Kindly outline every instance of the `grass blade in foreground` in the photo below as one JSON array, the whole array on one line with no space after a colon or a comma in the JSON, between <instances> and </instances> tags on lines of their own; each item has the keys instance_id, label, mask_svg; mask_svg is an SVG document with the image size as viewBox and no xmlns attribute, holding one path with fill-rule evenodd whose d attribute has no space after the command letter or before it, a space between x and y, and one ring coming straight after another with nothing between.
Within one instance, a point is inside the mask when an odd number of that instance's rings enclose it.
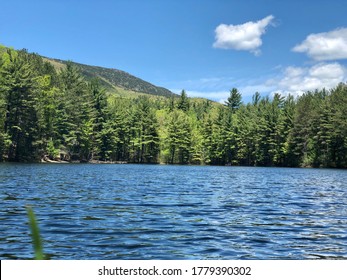
<instances>
[{"instance_id":1,"label":"grass blade in foreground","mask_svg":"<svg viewBox=\"0 0 347 280\"><path fill-rule=\"evenodd\" d=\"M42 240L41 242L40 234L36 218L32 208L29 206L26 207L29 220L29 225L31 232L33 246L35 254L35 259L38 260L43 260L45 259L43 251Z\"/></svg>"}]
</instances>

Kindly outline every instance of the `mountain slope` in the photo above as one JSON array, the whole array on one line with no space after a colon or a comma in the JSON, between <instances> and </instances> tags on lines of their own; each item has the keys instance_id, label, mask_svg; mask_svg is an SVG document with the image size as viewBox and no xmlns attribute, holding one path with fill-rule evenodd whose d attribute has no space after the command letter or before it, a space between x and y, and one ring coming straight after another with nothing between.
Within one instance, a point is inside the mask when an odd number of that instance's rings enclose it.
<instances>
[{"instance_id":1,"label":"mountain slope","mask_svg":"<svg viewBox=\"0 0 347 280\"><path fill-rule=\"evenodd\" d=\"M121 70L88 65L72 62L74 64L79 68L83 76L88 80L95 78L99 79L101 85L105 87L108 91L116 95L126 97L135 97L141 95L147 94L157 96L169 97L174 96L178 96L169 90L165 88L156 86L148 82L134 76L126 72ZM58 71L64 68L68 61L40 56L45 60L51 63ZM0 44L0 54L6 51L9 48Z\"/></svg>"},{"instance_id":2,"label":"mountain slope","mask_svg":"<svg viewBox=\"0 0 347 280\"><path fill-rule=\"evenodd\" d=\"M169 90L162 87L158 87L152 84L123 71L115 69L101 67L97 66L93 66L72 62L74 64L81 70L81 72L87 79L98 78L103 86L110 91L114 91L118 92L124 90L145 94L168 97L176 95ZM53 64L58 69L63 67L68 62L63 60L57 59L45 58Z\"/></svg>"}]
</instances>

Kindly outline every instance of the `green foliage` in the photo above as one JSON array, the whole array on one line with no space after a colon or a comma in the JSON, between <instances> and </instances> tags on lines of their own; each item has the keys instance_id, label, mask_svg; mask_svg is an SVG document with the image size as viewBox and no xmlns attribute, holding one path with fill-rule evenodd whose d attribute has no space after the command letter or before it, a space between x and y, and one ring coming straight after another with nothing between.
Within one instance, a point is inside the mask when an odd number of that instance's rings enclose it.
<instances>
[{"instance_id":1,"label":"green foliage","mask_svg":"<svg viewBox=\"0 0 347 280\"><path fill-rule=\"evenodd\" d=\"M226 106L233 112L235 112L240 106L242 102L241 103L242 96L240 92L235 88L234 88L230 91L230 95L225 103Z\"/></svg>"},{"instance_id":2,"label":"green foliage","mask_svg":"<svg viewBox=\"0 0 347 280\"><path fill-rule=\"evenodd\" d=\"M169 157L165 159L167 163L176 163L185 164L189 163L190 158L191 140L191 129L189 119L189 117L180 110L175 110L170 113L168 117L167 128L167 136L165 140L165 148L167 156Z\"/></svg>"},{"instance_id":3,"label":"green foliage","mask_svg":"<svg viewBox=\"0 0 347 280\"><path fill-rule=\"evenodd\" d=\"M172 95L167 98L150 95L138 95L127 98L115 94L105 86L105 80L119 79L113 76L114 70L75 64L69 61L57 71L51 64L37 55L28 53L24 50L18 51L5 49L0 52L0 160L13 161L63 160L84 162L97 161L122 161L138 163L202 164L264 166L307 166L347 168L347 87L344 83L329 91L324 90L306 93L296 99L289 95L285 97L278 94L268 97L262 98L259 93L255 93L250 104L242 104L240 92L235 87L230 91L230 95L224 106L205 99L188 98L184 89L179 97ZM130 83L131 79L122 72L119 77L124 76L123 83Z\"/></svg>"},{"instance_id":4,"label":"green foliage","mask_svg":"<svg viewBox=\"0 0 347 280\"><path fill-rule=\"evenodd\" d=\"M167 97L174 95L171 91L161 87L157 87L149 83L120 70L87 65L76 63L68 62L60 60L50 60L61 65L68 64L72 64L76 67L80 69L81 73L88 81L97 78L103 87L110 91L114 91L115 87L141 93Z\"/></svg>"},{"instance_id":5,"label":"green foliage","mask_svg":"<svg viewBox=\"0 0 347 280\"><path fill-rule=\"evenodd\" d=\"M48 157L52 159L53 160L57 158L58 158L59 154L59 150L56 148L52 139L50 139L47 143L47 147L46 149Z\"/></svg>"},{"instance_id":6,"label":"green foliage","mask_svg":"<svg viewBox=\"0 0 347 280\"><path fill-rule=\"evenodd\" d=\"M185 112L187 112L188 111L190 106L189 101L189 99L185 91L186 90L182 90L179 101L178 102L177 108Z\"/></svg>"},{"instance_id":7,"label":"green foliage","mask_svg":"<svg viewBox=\"0 0 347 280\"><path fill-rule=\"evenodd\" d=\"M9 147L10 147L12 143L8 134L3 132L0 132L0 162L4 160L5 159L7 159L6 155L7 155L9 151Z\"/></svg>"},{"instance_id":8,"label":"green foliage","mask_svg":"<svg viewBox=\"0 0 347 280\"><path fill-rule=\"evenodd\" d=\"M31 207L27 206L26 208L29 221L29 227L31 232L32 242L36 260L44 260L45 256L43 252L43 248L42 241L40 235L39 227L38 226L36 217Z\"/></svg>"},{"instance_id":9,"label":"green foliage","mask_svg":"<svg viewBox=\"0 0 347 280\"><path fill-rule=\"evenodd\" d=\"M130 139L131 147L131 161L141 163L156 163L159 151L159 136L157 130L157 123L156 116L154 111L151 107L151 103L147 97L140 97L137 101L133 114L131 121L131 141Z\"/></svg>"},{"instance_id":10,"label":"green foliage","mask_svg":"<svg viewBox=\"0 0 347 280\"><path fill-rule=\"evenodd\" d=\"M9 49L3 54L0 72L0 91L3 99L1 103L5 106L4 125L4 133L8 135L11 143L9 148L8 159L12 161L29 161L35 157L36 153L36 149L35 145L37 126L37 117L35 113L35 94L36 86L33 77L32 67L28 60L29 60L28 54L24 51L18 52Z\"/></svg>"}]
</instances>

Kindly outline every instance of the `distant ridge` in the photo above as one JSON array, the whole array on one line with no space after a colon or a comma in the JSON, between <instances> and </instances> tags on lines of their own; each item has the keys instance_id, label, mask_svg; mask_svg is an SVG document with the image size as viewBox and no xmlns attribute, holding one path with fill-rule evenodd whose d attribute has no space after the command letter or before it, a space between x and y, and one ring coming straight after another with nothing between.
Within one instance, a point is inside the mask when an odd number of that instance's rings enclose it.
<instances>
[{"instance_id":1,"label":"distant ridge","mask_svg":"<svg viewBox=\"0 0 347 280\"><path fill-rule=\"evenodd\" d=\"M126 72L121 70L89 65L73 62L78 67L83 75L89 80L93 78L98 78L103 86L107 89L111 91L120 88L134 92L166 97L177 96L169 90L165 88L156 86L152 84L134 76ZM53 63L56 68L60 68L64 66L68 61L58 59L44 58Z\"/></svg>"},{"instance_id":2,"label":"distant ridge","mask_svg":"<svg viewBox=\"0 0 347 280\"><path fill-rule=\"evenodd\" d=\"M88 80L95 78L99 79L101 85L105 87L109 92L117 94L124 97L128 97L141 95L146 94L157 96L169 97L178 95L165 88L156 86L150 83L121 70L97 66L93 66L75 62L71 61L74 64L79 68L83 76ZM54 58L50 58L42 56L41 57L45 60L51 63L58 70L62 70L69 61ZM9 48L0 44L0 54Z\"/></svg>"}]
</instances>

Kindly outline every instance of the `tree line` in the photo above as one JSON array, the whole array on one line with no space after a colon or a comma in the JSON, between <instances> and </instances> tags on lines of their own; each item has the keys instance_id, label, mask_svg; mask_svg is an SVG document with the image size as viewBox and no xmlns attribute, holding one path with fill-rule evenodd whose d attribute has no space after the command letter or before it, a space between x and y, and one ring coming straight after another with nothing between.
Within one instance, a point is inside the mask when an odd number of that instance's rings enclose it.
<instances>
[{"instance_id":1,"label":"tree line","mask_svg":"<svg viewBox=\"0 0 347 280\"><path fill-rule=\"evenodd\" d=\"M263 97L258 93L254 93L251 103L243 104L241 100L241 93L234 87L230 92L230 96L224 105L207 100L188 98L184 90L179 97L158 97L142 95L136 98L120 98L108 93L102 88L97 80L86 80L77 67L71 63L59 71L51 64L38 55L4 48L0 57L0 161L31 162L46 160L60 160L86 162L95 161L121 161L137 163L202 164L221 165L272 166L283 166L298 167L305 166L347 168L347 85L342 83L333 89L308 92L296 98L290 95L282 96L276 93L271 97Z\"/></svg>"}]
</instances>

